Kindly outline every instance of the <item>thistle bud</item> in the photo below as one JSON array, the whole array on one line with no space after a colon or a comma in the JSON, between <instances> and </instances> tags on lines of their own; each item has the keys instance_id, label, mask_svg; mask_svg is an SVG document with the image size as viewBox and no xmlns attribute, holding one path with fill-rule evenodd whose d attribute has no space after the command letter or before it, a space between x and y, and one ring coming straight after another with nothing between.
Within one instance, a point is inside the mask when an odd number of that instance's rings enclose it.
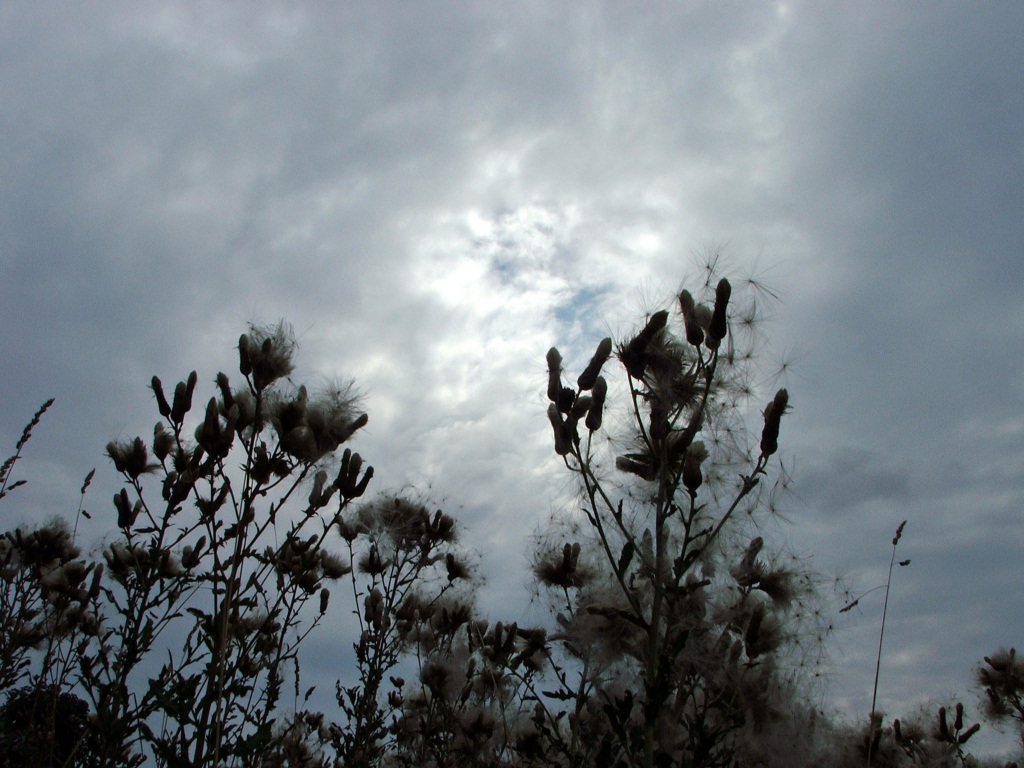
<instances>
[{"instance_id":1,"label":"thistle bud","mask_svg":"<svg viewBox=\"0 0 1024 768\"><path fill-rule=\"evenodd\" d=\"M657 479L658 467L648 460L640 460L631 455L617 457L615 463L616 468L620 471L634 474L645 480L650 481Z\"/></svg>"},{"instance_id":2,"label":"thistle bud","mask_svg":"<svg viewBox=\"0 0 1024 768\"><path fill-rule=\"evenodd\" d=\"M88 593L89 599L96 599L99 594L101 586L101 581L104 570L104 564L100 562L93 572L92 579Z\"/></svg>"},{"instance_id":3,"label":"thistle bud","mask_svg":"<svg viewBox=\"0 0 1024 768\"><path fill-rule=\"evenodd\" d=\"M653 338L664 329L667 323L668 311L662 310L652 315L640 333L624 346L620 351L619 356L629 376L635 379L642 379L648 360L647 348Z\"/></svg>"},{"instance_id":4,"label":"thistle bud","mask_svg":"<svg viewBox=\"0 0 1024 768\"><path fill-rule=\"evenodd\" d=\"M716 298L713 313L708 328L706 343L709 348L717 348L719 341L724 338L727 332L727 308L731 293L731 286L727 280L723 278L716 287ZM714 346L711 345L714 340Z\"/></svg>"},{"instance_id":5,"label":"thistle bud","mask_svg":"<svg viewBox=\"0 0 1024 768\"><path fill-rule=\"evenodd\" d=\"M708 457L708 453L703 442L697 440L687 448L683 463L682 477L684 485L690 493L691 497L695 497L698 489L703 481L701 465Z\"/></svg>"},{"instance_id":6,"label":"thistle bud","mask_svg":"<svg viewBox=\"0 0 1024 768\"><path fill-rule=\"evenodd\" d=\"M157 422L154 428L154 437L152 445L155 457L162 462L167 457L174 446L174 436L166 431L162 422Z\"/></svg>"},{"instance_id":7,"label":"thistle bud","mask_svg":"<svg viewBox=\"0 0 1024 768\"><path fill-rule=\"evenodd\" d=\"M459 561L450 551L445 557L447 578L449 582L467 578L469 576L469 572L465 564Z\"/></svg>"},{"instance_id":8,"label":"thistle bud","mask_svg":"<svg viewBox=\"0 0 1024 768\"><path fill-rule=\"evenodd\" d=\"M142 474L155 468L147 463L148 459L146 446L140 437L136 437L131 444L113 441L107 444L107 453L114 462L116 471L127 474L133 480L138 478Z\"/></svg>"},{"instance_id":9,"label":"thistle bud","mask_svg":"<svg viewBox=\"0 0 1024 768\"><path fill-rule=\"evenodd\" d=\"M229 381L227 376L223 372L219 372L216 377L216 383L221 393L223 402L223 406L225 413L234 405L234 396L230 389Z\"/></svg>"},{"instance_id":10,"label":"thistle bud","mask_svg":"<svg viewBox=\"0 0 1024 768\"><path fill-rule=\"evenodd\" d=\"M182 550L181 557L181 564L184 569L189 570L197 565L199 561L198 555L196 554L195 549L191 546L186 545Z\"/></svg>"},{"instance_id":11,"label":"thistle bud","mask_svg":"<svg viewBox=\"0 0 1024 768\"><path fill-rule=\"evenodd\" d=\"M159 411L162 417L166 418L171 415L171 408L166 399L163 389L161 381L157 376L152 376L151 385L157 400Z\"/></svg>"},{"instance_id":12,"label":"thistle bud","mask_svg":"<svg viewBox=\"0 0 1024 768\"><path fill-rule=\"evenodd\" d=\"M288 431L280 441L281 448L289 455L301 461L313 461L318 457L318 451L312 431L308 426L300 425Z\"/></svg>"},{"instance_id":13,"label":"thistle bud","mask_svg":"<svg viewBox=\"0 0 1024 768\"><path fill-rule=\"evenodd\" d=\"M171 420L175 423L181 423L185 415L191 408L193 394L197 379L196 371L192 371L189 376L187 382L180 382L176 385L171 414Z\"/></svg>"},{"instance_id":14,"label":"thistle bud","mask_svg":"<svg viewBox=\"0 0 1024 768\"><path fill-rule=\"evenodd\" d=\"M964 744L974 735L979 731L981 727L979 723L976 723L971 726L958 737L957 742L960 746ZM1014 765L1013 763L1008 765Z\"/></svg>"},{"instance_id":15,"label":"thistle bud","mask_svg":"<svg viewBox=\"0 0 1024 768\"><path fill-rule=\"evenodd\" d=\"M370 465L366 470L362 479L356 486L352 494L352 497L357 497L362 496L374 474L374 468Z\"/></svg>"},{"instance_id":16,"label":"thistle bud","mask_svg":"<svg viewBox=\"0 0 1024 768\"><path fill-rule=\"evenodd\" d=\"M330 595L328 588L323 588L320 592L320 602L319 611L322 616L326 611L328 606Z\"/></svg>"},{"instance_id":17,"label":"thistle bud","mask_svg":"<svg viewBox=\"0 0 1024 768\"><path fill-rule=\"evenodd\" d=\"M757 536L752 540L748 546L741 561L741 567L747 569L752 569L758 555L763 547L763 537Z\"/></svg>"},{"instance_id":18,"label":"thistle bud","mask_svg":"<svg viewBox=\"0 0 1024 768\"><path fill-rule=\"evenodd\" d=\"M113 501L118 513L118 526L123 529L129 529L135 522L142 506L141 499L132 505L125 489L121 489L121 491L113 496Z\"/></svg>"},{"instance_id":19,"label":"thistle bud","mask_svg":"<svg viewBox=\"0 0 1024 768\"><path fill-rule=\"evenodd\" d=\"M548 368L548 382L547 395L549 400L557 403L561 389L561 383L560 379L562 358L557 348L553 347L548 350L546 357Z\"/></svg>"},{"instance_id":20,"label":"thistle bud","mask_svg":"<svg viewBox=\"0 0 1024 768\"><path fill-rule=\"evenodd\" d=\"M208 403L203 424L196 429L195 436L197 442L208 454L216 456L220 454L221 434L221 427L219 419L219 408L215 398L211 398Z\"/></svg>"},{"instance_id":21,"label":"thistle bud","mask_svg":"<svg viewBox=\"0 0 1024 768\"><path fill-rule=\"evenodd\" d=\"M309 503L311 507L316 508L324 506L330 498L330 494L326 495L322 494L327 477L327 472L321 469L317 471L314 477L314 483L308 498ZM333 492L333 486L330 490Z\"/></svg>"},{"instance_id":22,"label":"thistle bud","mask_svg":"<svg viewBox=\"0 0 1024 768\"><path fill-rule=\"evenodd\" d=\"M689 291L683 290L679 296L680 307L684 322L687 341L695 347L699 347L704 341L704 334L697 320L695 310L696 306L693 298Z\"/></svg>"},{"instance_id":23,"label":"thistle bud","mask_svg":"<svg viewBox=\"0 0 1024 768\"><path fill-rule=\"evenodd\" d=\"M764 426L762 434L761 449L763 455L770 456L778 450L778 437L781 418L788 405L788 393L786 389L780 389L776 394L773 401L769 403L764 412Z\"/></svg>"},{"instance_id":24,"label":"thistle bud","mask_svg":"<svg viewBox=\"0 0 1024 768\"><path fill-rule=\"evenodd\" d=\"M246 334L241 334L238 345L240 362L240 371L243 376L248 376L252 371L252 365L250 356L252 343L250 337Z\"/></svg>"},{"instance_id":25,"label":"thistle bud","mask_svg":"<svg viewBox=\"0 0 1024 768\"><path fill-rule=\"evenodd\" d=\"M335 481L334 485L346 499L356 498L362 495L373 475L373 468L368 466L362 481L359 480L359 474L362 468L363 461L359 453L354 453L349 449L345 449L343 454L341 468Z\"/></svg>"},{"instance_id":26,"label":"thistle bud","mask_svg":"<svg viewBox=\"0 0 1024 768\"><path fill-rule=\"evenodd\" d=\"M584 370L579 377L577 383L580 390L589 390L593 388L603 366L609 357L612 349L612 341L610 337L607 337L599 343L597 350Z\"/></svg>"},{"instance_id":27,"label":"thistle bud","mask_svg":"<svg viewBox=\"0 0 1024 768\"><path fill-rule=\"evenodd\" d=\"M593 386L591 394L592 398L592 402L587 414L585 424L589 431L594 431L600 429L602 422L603 408L607 393L607 383L603 376L598 376Z\"/></svg>"}]
</instances>

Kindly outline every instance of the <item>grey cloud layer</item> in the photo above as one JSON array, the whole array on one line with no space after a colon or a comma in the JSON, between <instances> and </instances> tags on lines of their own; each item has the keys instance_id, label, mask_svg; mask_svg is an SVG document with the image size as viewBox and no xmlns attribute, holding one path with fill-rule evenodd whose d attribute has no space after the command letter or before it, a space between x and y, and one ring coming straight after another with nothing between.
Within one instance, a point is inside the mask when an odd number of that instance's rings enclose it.
<instances>
[{"instance_id":1,"label":"grey cloud layer","mask_svg":"<svg viewBox=\"0 0 1024 768\"><path fill-rule=\"evenodd\" d=\"M998 644L1019 642L1018 551L1006 543L1020 524L1022 417L1024 78L1018 63L1024 16L1018 5L769 4L354 4L318 12L283 3L211 8L197 4L8 4L0 12L0 337L4 343L0 436L10 445L40 399L53 394L59 403L31 447L25 507L39 514L71 506L75 490L109 438L149 431L154 412L143 386L154 372L166 379L233 368L232 343L248 319L291 319L303 344L300 373L315 381L354 375L366 392L371 425L359 446L392 485L424 484L459 508L492 570L491 603L521 590L527 536L567 492L548 449L543 409L543 352L554 342L581 364L608 330L628 331L629 312L671 295L695 251L723 243L741 272L757 257L785 296L768 334L801 360L789 383L795 407L782 436L796 458L798 495L790 504L793 546L821 552L822 567L880 568L893 525L909 517L906 546L916 562L900 573L906 631L894 630L894 647L913 648L900 670L922 695L946 693L946 681ZM849 658L839 699L864 711L871 665L863 643ZM867 609L844 624L858 641L874 618ZM928 666L932 643L952 647L939 670ZM885 695L908 699L894 673ZM959 640L963 624L982 628Z\"/></svg>"}]
</instances>

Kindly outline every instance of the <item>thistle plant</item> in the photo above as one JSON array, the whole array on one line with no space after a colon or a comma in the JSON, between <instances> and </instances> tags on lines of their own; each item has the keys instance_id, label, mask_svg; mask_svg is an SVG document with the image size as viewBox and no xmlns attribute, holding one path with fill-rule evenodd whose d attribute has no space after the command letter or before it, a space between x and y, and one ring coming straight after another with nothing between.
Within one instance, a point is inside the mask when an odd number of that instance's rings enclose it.
<instances>
[{"instance_id":1,"label":"thistle plant","mask_svg":"<svg viewBox=\"0 0 1024 768\"><path fill-rule=\"evenodd\" d=\"M391 674L406 655L413 655L413 664L423 680L423 692L431 691L430 671L452 654L455 637L471 621L473 606L471 567L458 546L458 527L451 516L404 498L382 497L336 519L355 569L349 578L360 635L354 646L358 683L350 686L336 685L336 700L346 720L329 725L327 739L338 763L348 766L378 766L385 755L425 754L434 739L430 724L436 719L436 697L425 702L425 717L418 721L418 746L412 746L400 736L410 726L411 708L419 711L423 702L408 695L412 687L399 675Z\"/></svg>"},{"instance_id":2,"label":"thistle plant","mask_svg":"<svg viewBox=\"0 0 1024 768\"><path fill-rule=\"evenodd\" d=\"M89 764L93 746L85 725L86 703L67 691L76 680L77 651L100 631L99 586L103 568L84 558L65 522L56 519L33 529L16 528L0 535L0 690L9 692L0 711L0 766L30 764ZM37 411L22 432L14 453L0 467L0 500L26 482L10 479L33 430L54 401L50 398ZM83 498L94 474L90 471L80 491ZM79 514L86 514L80 504Z\"/></svg>"},{"instance_id":3,"label":"thistle plant","mask_svg":"<svg viewBox=\"0 0 1024 768\"><path fill-rule=\"evenodd\" d=\"M983 663L976 669L976 678L984 693L984 714L992 722L998 724L1013 723L1017 730L1022 746L1024 746L1024 661L1018 657L1015 648L1002 648L990 656L984 656Z\"/></svg>"},{"instance_id":4,"label":"thistle plant","mask_svg":"<svg viewBox=\"0 0 1024 768\"><path fill-rule=\"evenodd\" d=\"M747 298L734 303L730 281L721 278L697 298L683 290L674 309L652 313L638 332L618 344L604 338L573 386L565 386L562 355L554 347L547 353L549 414L555 452L579 483L582 517L579 540L553 546L535 562L535 576L552 592L558 626L545 643L547 690L525 681L538 705L534 724L548 758L561 764L726 766L754 753L757 731L784 716L787 681L781 665L797 603L809 580L776 557L764 555L764 539L755 532L764 510L763 480L777 491L768 474L790 397L780 388L763 409L759 440L748 441L740 413L749 395L750 351L730 328L730 314L753 318L757 305ZM612 442L602 439L611 388L604 371L614 355L623 373L631 431ZM621 445L610 471L603 447Z\"/></svg>"},{"instance_id":5,"label":"thistle plant","mask_svg":"<svg viewBox=\"0 0 1024 768\"><path fill-rule=\"evenodd\" d=\"M269 747L287 672L298 682L298 646L326 612L329 600L327 584L350 571L348 560L330 550L327 541L337 515L365 491L373 469L362 470L359 455L346 451L336 477L327 472L327 458L367 422L350 388L333 388L312 396L284 379L293 369L294 342L284 324L269 328L251 328L238 342L240 386L233 388L224 372L215 377L216 392L195 421L190 417L198 378L195 371L176 385L170 398L158 377L150 383L160 416L149 443L141 438L108 444L107 451L125 485L113 498L119 535L102 550L107 577L100 589L107 613L98 639L81 654L81 682L90 697L105 765L139 762L150 753L162 764L187 766L247 764ZM165 661L154 674L151 658L165 653Z\"/></svg>"}]
</instances>

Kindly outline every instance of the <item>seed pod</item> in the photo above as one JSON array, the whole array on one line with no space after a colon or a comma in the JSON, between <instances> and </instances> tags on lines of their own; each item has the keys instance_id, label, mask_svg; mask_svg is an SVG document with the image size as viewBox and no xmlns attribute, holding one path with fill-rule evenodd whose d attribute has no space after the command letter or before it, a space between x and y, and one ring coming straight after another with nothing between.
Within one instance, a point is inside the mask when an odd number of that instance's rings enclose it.
<instances>
[{"instance_id":1,"label":"seed pod","mask_svg":"<svg viewBox=\"0 0 1024 768\"><path fill-rule=\"evenodd\" d=\"M706 342L709 348L717 348L719 341L724 338L727 332L727 308L731 293L731 286L727 280L723 278L716 287L716 299L711 319L709 324ZM711 345L711 339L715 342L714 346Z\"/></svg>"},{"instance_id":2,"label":"seed pod","mask_svg":"<svg viewBox=\"0 0 1024 768\"><path fill-rule=\"evenodd\" d=\"M603 366L609 357L612 349L612 341L610 337L607 337L599 343L597 350L584 370L579 377L577 383L580 390L588 390L592 389L598 377Z\"/></svg>"},{"instance_id":3,"label":"seed pod","mask_svg":"<svg viewBox=\"0 0 1024 768\"><path fill-rule=\"evenodd\" d=\"M550 401L557 402L561 388L560 378L562 358L557 348L553 347L548 350L546 357L548 368L548 382L547 395Z\"/></svg>"},{"instance_id":4,"label":"seed pod","mask_svg":"<svg viewBox=\"0 0 1024 768\"><path fill-rule=\"evenodd\" d=\"M693 298L689 291L683 290L679 296L680 307L684 322L687 341L695 347L699 347L704 341L704 334L697 319L695 310L696 306Z\"/></svg>"},{"instance_id":5,"label":"seed pod","mask_svg":"<svg viewBox=\"0 0 1024 768\"><path fill-rule=\"evenodd\" d=\"M603 376L598 376L593 386L591 394L592 398L592 403L586 417L585 425L591 432L600 429L602 422L603 408L607 393L607 383Z\"/></svg>"}]
</instances>

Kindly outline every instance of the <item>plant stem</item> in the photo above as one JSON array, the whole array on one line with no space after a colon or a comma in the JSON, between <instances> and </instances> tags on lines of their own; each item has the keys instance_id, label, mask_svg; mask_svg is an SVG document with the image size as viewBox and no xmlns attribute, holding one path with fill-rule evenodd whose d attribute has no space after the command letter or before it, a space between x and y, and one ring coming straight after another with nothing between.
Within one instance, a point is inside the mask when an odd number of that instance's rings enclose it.
<instances>
[{"instance_id":1,"label":"plant stem","mask_svg":"<svg viewBox=\"0 0 1024 768\"><path fill-rule=\"evenodd\" d=\"M870 725L867 760L867 767L871 766L875 732L875 716L882 650L889 593L897 545L902 534L906 521L903 521L898 528L895 536L892 541L892 552L885 589L885 595L883 605L883 611L874 678L873 691L869 721Z\"/></svg>"}]
</instances>

